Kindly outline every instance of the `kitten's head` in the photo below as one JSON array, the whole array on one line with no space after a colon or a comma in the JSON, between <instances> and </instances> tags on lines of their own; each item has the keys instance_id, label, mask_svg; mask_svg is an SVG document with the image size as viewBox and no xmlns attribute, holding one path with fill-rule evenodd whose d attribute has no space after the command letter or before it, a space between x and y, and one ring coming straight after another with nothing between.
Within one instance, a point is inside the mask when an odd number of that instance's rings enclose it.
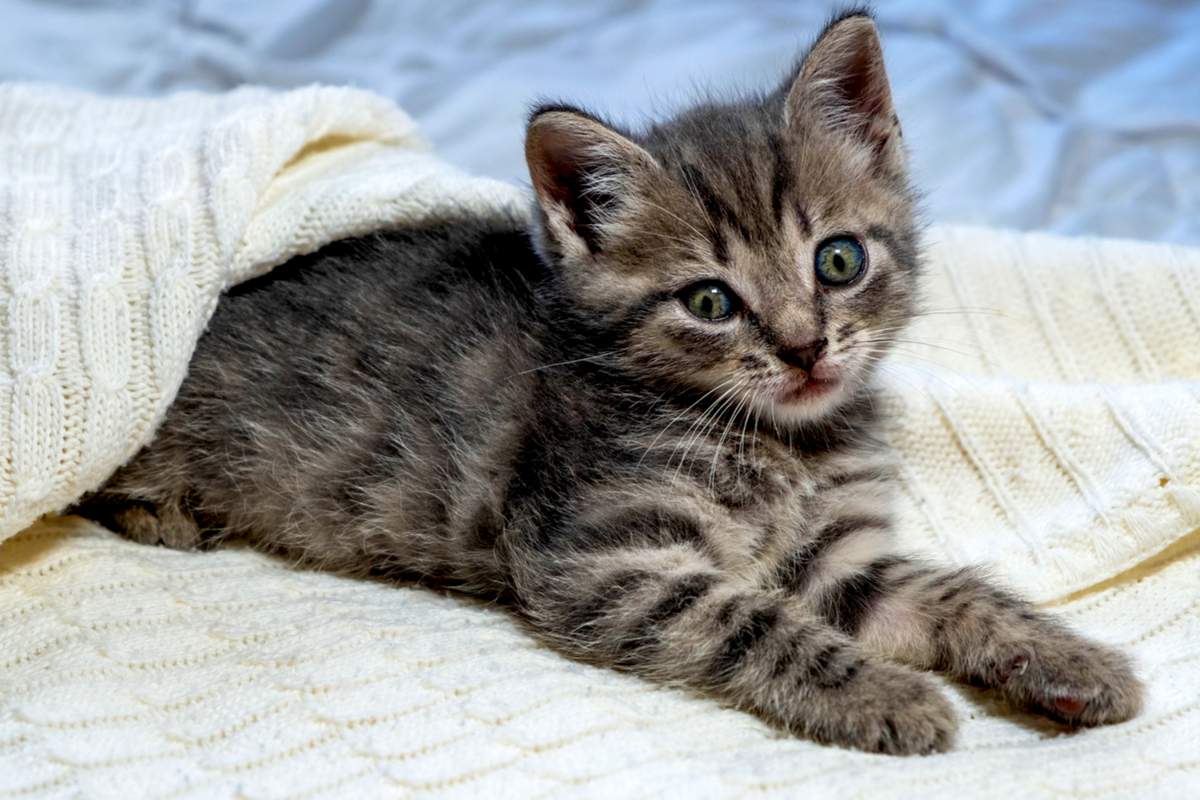
<instances>
[{"instance_id":1,"label":"kitten's head","mask_svg":"<svg viewBox=\"0 0 1200 800\"><path fill-rule=\"evenodd\" d=\"M637 136L570 106L544 106L534 113L527 132L526 153L538 205L540 249L555 266L572 306L594 324L618 364L654 384L740 401L782 424L825 417L856 394L866 383L889 343L913 313L918 271L912 192L875 26L869 16L858 11L833 20L783 86L769 95L727 103L705 103Z\"/></svg>"}]
</instances>

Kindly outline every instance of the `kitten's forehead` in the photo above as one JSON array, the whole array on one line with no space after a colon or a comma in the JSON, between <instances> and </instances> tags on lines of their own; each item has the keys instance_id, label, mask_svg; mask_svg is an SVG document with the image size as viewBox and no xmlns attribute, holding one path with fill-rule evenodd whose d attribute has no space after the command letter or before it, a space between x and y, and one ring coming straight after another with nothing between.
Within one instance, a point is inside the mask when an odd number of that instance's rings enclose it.
<instances>
[{"instance_id":1,"label":"kitten's forehead","mask_svg":"<svg viewBox=\"0 0 1200 800\"><path fill-rule=\"evenodd\" d=\"M670 175L683 185L717 228L725 228L750 244L763 244L774 240L791 172L781 124L759 106L747 105L700 106L651 131L646 146Z\"/></svg>"},{"instance_id":2,"label":"kitten's forehead","mask_svg":"<svg viewBox=\"0 0 1200 800\"><path fill-rule=\"evenodd\" d=\"M650 131L642 143L670 176L688 192L693 205L704 213L719 256L729 251L731 238L759 251L794 247L799 239L810 240L838 232L864 232L870 226L908 226L911 213L908 187L873 170L869 153L838 137L800 126L786 127L781 101L775 97L724 105L701 105Z\"/></svg>"}]
</instances>

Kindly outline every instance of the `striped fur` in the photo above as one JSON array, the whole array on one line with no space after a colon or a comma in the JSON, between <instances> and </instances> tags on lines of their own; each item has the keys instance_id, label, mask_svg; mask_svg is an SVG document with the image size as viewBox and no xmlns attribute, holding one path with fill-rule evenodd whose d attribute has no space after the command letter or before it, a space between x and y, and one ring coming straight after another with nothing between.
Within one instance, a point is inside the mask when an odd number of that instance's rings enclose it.
<instances>
[{"instance_id":1,"label":"striped fur","mask_svg":"<svg viewBox=\"0 0 1200 800\"><path fill-rule=\"evenodd\" d=\"M895 469L877 432L870 383L877 364L916 306L920 266L911 192L873 24L859 12L835 19L780 90L728 103L704 103L637 136L568 106L544 106L531 119L526 149L537 200L535 229L510 218L458 219L341 242L233 290L222 300L158 437L81 508L139 540L193 548L236 536L318 567L433 581L509 602L539 636L572 656L703 691L817 741L887 753L925 753L949 748L956 723L949 705L920 669L934 669L999 691L1015 703L1074 725L1125 720L1139 708L1140 688L1123 656L1086 641L973 572L931 566L894 551L890 508ZM812 267L817 244L835 234L856 234L869 252L866 274L849 286L818 283ZM730 285L744 301L737 315L719 323L695 319L679 300L679 288L715 277ZM784 359L818 338L823 349L806 368Z\"/></svg>"}]
</instances>

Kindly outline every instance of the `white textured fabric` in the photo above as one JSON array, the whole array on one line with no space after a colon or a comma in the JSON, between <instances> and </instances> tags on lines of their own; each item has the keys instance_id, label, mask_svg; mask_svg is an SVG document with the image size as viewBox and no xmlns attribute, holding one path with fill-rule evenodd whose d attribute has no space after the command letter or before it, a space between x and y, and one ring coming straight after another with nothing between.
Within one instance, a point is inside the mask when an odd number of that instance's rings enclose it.
<instances>
[{"instance_id":1,"label":"white textured fabric","mask_svg":"<svg viewBox=\"0 0 1200 800\"><path fill-rule=\"evenodd\" d=\"M324 243L395 221L439 213L454 205L514 201L515 189L497 182L468 178L431 157L408 117L384 99L354 90L315 87L280 94L248 88L226 95L181 94L164 100L112 100L46 86L15 84L0 88L0 307L5 311L0 340L0 539L94 488L147 441L182 379L194 345L224 288Z\"/></svg>"},{"instance_id":2,"label":"white textured fabric","mask_svg":"<svg viewBox=\"0 0 1200 800\"><path fill-rule=\"evenodd\" d=\"M963 724L957 751L921 760L866 756L781 737L753 718L705 699L567 661L537 645L504 611L423 589L311 573L242 549L199 554L136 546L79 520L49 518L0 544L0 796L222 797L429 795L714 797L838 792L838 796L1033 797L1140 795L1195 797L1200 783L1200 346L1200 250L944 227L933 231L928 308L886 372L892 436L903 458L902 531L911 546L956 563L985 562L1019 589L1060 610L1082 630L1133 653L1150 689L1146 711L1128 724L1067 736L1048 723L999 709L988 695L952 688ZM4 347L5 515L10 525L64 503L137 448L168 401L219 288L335 237L465 204L523 202L511 187L467 178L424 154L404 115L366 94L326 89L146 101L106 100L19 86L0 91L0 162L4 167Z\"/></svg>"}]
</instances>

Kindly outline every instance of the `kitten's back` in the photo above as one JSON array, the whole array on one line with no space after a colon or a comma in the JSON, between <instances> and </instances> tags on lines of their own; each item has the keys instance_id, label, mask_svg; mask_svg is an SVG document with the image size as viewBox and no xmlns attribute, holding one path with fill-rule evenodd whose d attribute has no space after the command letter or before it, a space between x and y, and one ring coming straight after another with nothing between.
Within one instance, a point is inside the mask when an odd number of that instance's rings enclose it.
<instances>
[{"instance_id":1,"label":"kitten's back","mask_svg":"<svg viewBox=\"0 0 1200 800\"><path fill-rule=\"evenodd\" d=\"M158 511L179 507L183 516L156 522L146 537L187 535L198 541L205 535L190 519L217 536L270 534L270 546L330 568L356 572L384 561L404 561L404 569L436 577L450 564L472 561L451 532L485 528L497 500L477 476L502 469L526 415L519 413L528 384L510 377L534 365L532 348L540 318L533 294L545 271L520 220L500 217L459 219L337 242L236 287L223 297L194 355L187 378L159 430L154 444L112 478L107 489L156 500ZM472 584L493 573L489 540L483 535L477 549L486 563L447 578ZM407 499L390 519L374 517L375 494L403 493ZM396 553L397 531L412 531L410 554Z\"/></svg>"}]
</instances>

